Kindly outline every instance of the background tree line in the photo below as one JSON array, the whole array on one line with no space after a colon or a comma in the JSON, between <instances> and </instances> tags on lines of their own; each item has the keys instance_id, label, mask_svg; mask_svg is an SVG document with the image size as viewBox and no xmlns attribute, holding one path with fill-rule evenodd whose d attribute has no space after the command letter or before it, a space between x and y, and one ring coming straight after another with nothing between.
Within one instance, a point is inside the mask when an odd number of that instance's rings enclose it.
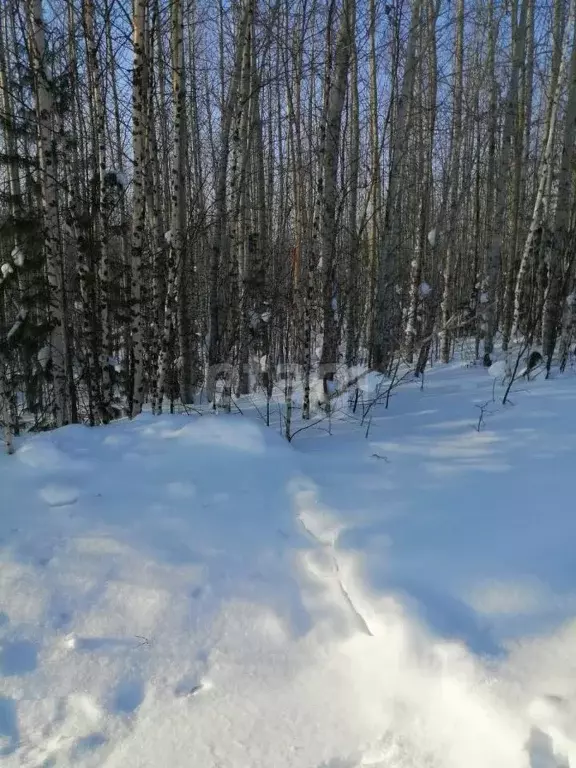
<instances>
[{"instance_id":1,"label":"background tree line","mask_svg":"<svg viewBox=\"0 0 576 768\"><path fill-rule=\"evenodd\" d=\"M386 372L401 359L421 374L432 359L450 360L459 338L475 338L477 356L489 365L496 339L506 348L517 339L541 350L549 369L555 354L564 367L573 341L575 228L576 31L573 0L221 0L64 0L5 0L0 13L0 417L9 437L25 423L40 428L80 421L103 423L126 411L134 417L147 402L159 413L167 402L193 403L203 389L211 399L220 368L225 373L225 397L259 388L270 396L280 377L289 409L293 386L303 386L302 417L310 417L310 375L319 369L328 394L336 365L363 366ZM281 372L294 362L300 366L301 382Z\"/></svg>"}]
</instances>

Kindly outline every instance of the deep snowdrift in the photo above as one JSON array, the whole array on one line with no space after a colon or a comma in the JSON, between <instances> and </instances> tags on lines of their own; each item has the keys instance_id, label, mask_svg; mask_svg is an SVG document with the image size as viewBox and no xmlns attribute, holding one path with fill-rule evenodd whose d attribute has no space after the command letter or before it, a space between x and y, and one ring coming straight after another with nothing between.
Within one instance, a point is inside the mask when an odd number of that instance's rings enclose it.
<instances>
[{"instance_id":1,"label":"deep snowdrift","mask_svg":"<svg viewBox=\"0 0 576 768\"><path fill-rule=\"evenodd\" d=\"M146 417L97 429L70 427L23 441L15 456L0 458L0 753L3 765L204 768L390 768L552 768L576 759L576 557L572 554L576 530L572 483L576 437L576 383L570 374L557 381L518 384L513 406L489 405L481 431L477 433L478 406L491 398L493 382L485 371L456 366L431 372L422 391L416 383L396 391L389 410L375 409L369 439L350 419L334 419L331 436L308 429L290 447L274 432L243 416Z\"/></svg>"}]
</instances>

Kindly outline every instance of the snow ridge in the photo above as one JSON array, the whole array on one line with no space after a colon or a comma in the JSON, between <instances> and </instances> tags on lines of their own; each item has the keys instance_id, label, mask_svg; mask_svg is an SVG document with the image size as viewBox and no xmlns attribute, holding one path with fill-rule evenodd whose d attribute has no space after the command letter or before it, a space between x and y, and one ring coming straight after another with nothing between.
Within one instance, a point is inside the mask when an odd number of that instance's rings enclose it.
<instances>
[{"instance_id":1,"label":"snow ridge","mask_svg":"<svg viewBox=\"0 0 576 768\"><path fill-rule=\"evenodd\" d=\"M307 535L321 548L325 549L332 563L335 577L342 596L347 606L355 617L362 631L373 638L374 634L370 628L368 622L352 598L344 582L336 548L337 539L341 528L334 522L334 526L326 525L330 519L326 510L322 513L316 508L319 502L312 490L296 492L295 499L297 518Z\"/></svg>"}]
</instances>

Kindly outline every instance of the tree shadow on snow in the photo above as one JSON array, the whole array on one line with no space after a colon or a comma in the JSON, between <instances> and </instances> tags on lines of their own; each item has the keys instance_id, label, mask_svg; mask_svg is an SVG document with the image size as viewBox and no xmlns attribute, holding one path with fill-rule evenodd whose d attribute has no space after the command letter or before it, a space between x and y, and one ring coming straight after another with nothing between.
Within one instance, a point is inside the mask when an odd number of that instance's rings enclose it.
<instances>
[{"instance_id":1,"label":"tree shadow on snow","mask_svg":"<svg viewBox=\"0 0 576 768\"><path fill-rule=\"evenodd\" d=\"M448 594L439 592L429 585L400 579L389 584L389 588L405 597L405 601L419 617L423 619L433 632L443 638L461 641L474 653L481 656L500 657L505 656L505 650L495 639L488 624L480 620L473 610L460 600Z\"/></svg>"},{"instance_id":2,"label":"tree shadow on snow","mask_svg":"<svg viewBox=\"0 0 576 768\"><path fill-rule=\"evenodd\" d=\"M0 756L7 756L13 753L17 749L19 742L19 734L17 720L17 712L15 702L11 699L0 695Z\"/></svg>"}]
</instances>

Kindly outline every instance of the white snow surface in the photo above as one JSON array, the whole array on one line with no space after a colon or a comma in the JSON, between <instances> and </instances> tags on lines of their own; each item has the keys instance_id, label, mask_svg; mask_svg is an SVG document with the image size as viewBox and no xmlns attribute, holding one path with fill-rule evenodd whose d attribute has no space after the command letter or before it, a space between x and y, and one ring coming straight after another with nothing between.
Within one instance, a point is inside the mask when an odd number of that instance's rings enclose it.
<instances>
[{"instance_id":1,"label":"white snow surface","mask_svg":"<svg viewBox=\"0 0 576 768\"><path fill-rule=\"evenodd\" d=\"M255 768L563 768L576 760L576 587L573 464L576 445L576 381L572 372L552 380L525 382L511 393L514 406L501 406L501 390L484 369L453 365L429 370L423 388L417 381L395 390L388 410L376 405L368 440L355 420L337 419L330 430L307 429L290 445L253 415L144 417L97 428L72 426L21 440L15 456L0 456L0 754L2 767ZM477 433L477 404L489 400L495 386L496 400Z\"/></svg>"}]
</instances>

